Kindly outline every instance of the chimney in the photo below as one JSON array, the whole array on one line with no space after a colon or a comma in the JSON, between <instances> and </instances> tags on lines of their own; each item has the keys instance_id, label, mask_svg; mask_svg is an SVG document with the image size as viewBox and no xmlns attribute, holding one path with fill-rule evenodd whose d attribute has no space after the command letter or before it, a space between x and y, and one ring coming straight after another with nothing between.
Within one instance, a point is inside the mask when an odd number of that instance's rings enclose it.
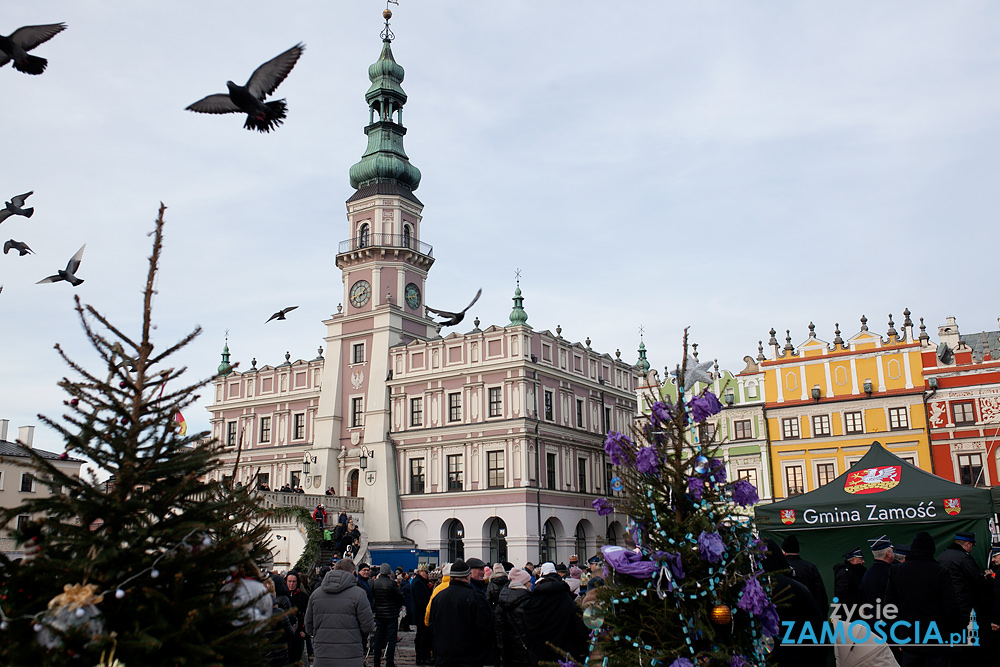
<instances>
[{"instance_id":1,"label":"chimney","mask_svg":"<svg viewBox=\"0 0 1000 667\"><path fill-rule=\"evenodd\" d=\"M35 427L33 426L21 426L19 429L18 440L20 444L27 448L32 448L33 435Z\"/></svg>"},{"instance_id":2,"label":"chimney","mask_svg":"<svg viewBox=\"0 0 1000 667\"><path fill-rule=\"evenodd\" d=\"M0 419L0 442L6 441L7 437L8 430L9 424L9 420L5 419Z\"/></svg>"}]
</instances>

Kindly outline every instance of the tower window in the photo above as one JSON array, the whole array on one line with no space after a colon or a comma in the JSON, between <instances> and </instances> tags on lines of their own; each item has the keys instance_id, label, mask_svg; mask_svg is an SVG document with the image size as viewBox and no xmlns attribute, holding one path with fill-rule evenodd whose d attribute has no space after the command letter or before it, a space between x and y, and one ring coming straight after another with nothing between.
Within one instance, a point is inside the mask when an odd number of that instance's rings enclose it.
<instances>
[{"instance_id":1,"label":"tower window","mask_svg":"<svg viewBox=\"0 0 1000 667\"><path fill-rule=\"evenodd\" d=\"M358 248L364 248L370 245L370 228L368 223L363 223L359 228L357 243Z\"/></svg>"},{"instance_id":2,"label":"tower window","mask_svg":"<svg viewBox=\"0 0 1000 667\"><path fill-rule=\"evenodd\" d=\"M412 234L411 229L409 225L404 225L403 230L403 243L404 247L409 248L411 247L412 238Z\"/></svg>"}]
</instances>

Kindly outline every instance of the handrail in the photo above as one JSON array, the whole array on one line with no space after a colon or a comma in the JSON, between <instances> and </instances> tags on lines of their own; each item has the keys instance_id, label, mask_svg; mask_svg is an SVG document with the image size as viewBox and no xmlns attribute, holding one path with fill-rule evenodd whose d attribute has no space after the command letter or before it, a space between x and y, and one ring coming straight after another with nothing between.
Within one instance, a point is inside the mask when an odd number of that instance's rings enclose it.
<instances>
[{"instance_id":1,"label":"handrail","mask_svg":"<svg viewBox=\"0 0 1000 667\"><path fill-rule=\"evenodd\" d=\"M408 248L422 255L433 257L433 249L431 245L415 239L410 234L399 234L373 233L369 232L356 237L341 241L339 245L338 254L342 254L370 247Z\"/></svg>"}]
</instances>

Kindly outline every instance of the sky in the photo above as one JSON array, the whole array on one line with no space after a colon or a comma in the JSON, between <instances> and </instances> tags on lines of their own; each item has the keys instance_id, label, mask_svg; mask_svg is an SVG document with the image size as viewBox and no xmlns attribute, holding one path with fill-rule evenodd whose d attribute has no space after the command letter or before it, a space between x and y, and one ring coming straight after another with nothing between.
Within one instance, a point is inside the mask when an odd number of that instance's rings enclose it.
<instances>
[{"instance_id":1,"label":"sky","mask_svg":"<svg viewBox=\"0 0 1000 667\"><path fill-rule=\"evenodd\" d=\"M393 54L406 71L405 149L421 172L422 240L435 248L424 301L435 308L461 309L481 285L484 295L468 315L488 324L507 324L518 268L530 326L553 331L634 362L640 329L655 368L677 364L685 326L702 354L736 373L772 327L802 343L813 321L819 338L830 341L837 321L846 339L866 314L871 330L884 333L891 312L899 329L904 307L925 320L933 339L946 316L956 316L963 333L1000 329L992 296L1000 169L1000 5L986 1L676 2L402 0L392 8ZM28 25L66 22L69 28L32 52L50 60L41 77L0 68L0 199L32 190L33 218L11 217L0 226L0 239L26 241L37 254L0 256L3 362L0 366L0 416L15 428L64 413L58 381L70 371L52 347L58 342L83 366L101 367L72 310L74 294L131 333L138 334L151 229L160 202L167 204L164 253L154 306L155 341L161 349L201 326L203 333L173 360L194 381L214 374L225 339L242 368L316 356L329 317L343 298L336 245L347 237L348 170L365 150L367 67L379 57L384 3L373 0L213 1L48 0L5 6L0 34ZM191 114L186 105L248 78L254 68L300 41L305 53L275 94L289 102L287 123L269 135L243 130L241 117ZM85 242L80 285L34 283L62 267ZM192 429L208 428L208 393L184 415ZM42 425L35 434L36 447L62 452L59 435ZM297 304L287 321L264 324L271 312Z\"/></svg>"}]
</instances>

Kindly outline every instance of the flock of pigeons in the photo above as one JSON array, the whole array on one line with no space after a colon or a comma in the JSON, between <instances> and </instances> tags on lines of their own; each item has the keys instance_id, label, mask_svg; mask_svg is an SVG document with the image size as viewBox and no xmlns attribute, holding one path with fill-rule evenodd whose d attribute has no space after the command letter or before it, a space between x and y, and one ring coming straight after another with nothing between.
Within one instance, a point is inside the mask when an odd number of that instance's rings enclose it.
<instances>
[{"instance_id":1,"label":"flock of pigeons","mask_svg":"<svg viewBox=\"0 0 1000 667\"><path fill-rule=\"evenodd\" d=\"M244 128L266 133L282 124L287 115L287 105L284 99L265 102L289 74L304 51L304 44L299 43L256 68L245 85L241 86L231 81L226 82L228 92L209 95L185 108L190 111L213 114L246 113ZM41 75L49 62L44 58L27 53L66 29L66 23L51 24L21 27L8 36L0 35L0 68L10 62L15 70L31 75ZM75 287L85 282L76 276L82 260L85 244L69 261L65 269L43 279L38 284L66 281ZM24 208L25 201L34 191L11 198L0 212L0 223L15 215L31 218L34 208ZM453 326L459 323L481 294L481 288L468 307L458 313L425 307L445 319L438 323L443 326ZM17 250L20 256L33 253L26 243L10 239L4 245L5 256L10 250ZM298 306L291 306L274 313L267 321L286 319L286 314Z\"/></svg>"}]
</instances>

